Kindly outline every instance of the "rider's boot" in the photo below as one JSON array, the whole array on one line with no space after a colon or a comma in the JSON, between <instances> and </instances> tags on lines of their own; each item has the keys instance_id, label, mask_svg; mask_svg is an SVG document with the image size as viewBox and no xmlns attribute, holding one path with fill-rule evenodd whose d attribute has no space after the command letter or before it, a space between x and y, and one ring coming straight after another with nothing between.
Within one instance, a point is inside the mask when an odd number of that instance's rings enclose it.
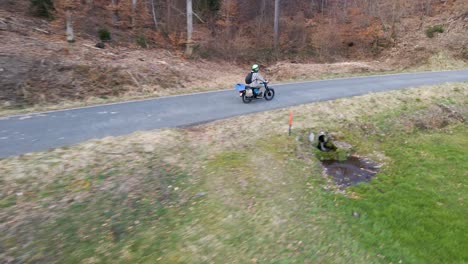
<instances>
[{"instance_id":1,"label":"rider's boot","mask_svg":"<svg viewBox=\"0 0 468 264\"><path fill-rule=\"evenodd\" d=\"M257 95L257 97L261 97L260 98L263 96L263 92L260 90Z\"/></svg>"}]
</instances>

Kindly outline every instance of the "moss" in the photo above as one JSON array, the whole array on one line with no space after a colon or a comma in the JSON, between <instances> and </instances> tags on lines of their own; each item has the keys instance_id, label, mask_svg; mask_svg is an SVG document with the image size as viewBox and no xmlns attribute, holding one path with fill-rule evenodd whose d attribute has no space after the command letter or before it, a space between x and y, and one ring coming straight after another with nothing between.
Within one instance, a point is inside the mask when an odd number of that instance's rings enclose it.
<instances>
[{"instance_id":1,"label":"moss","mask_svg":"<svg viewBox=\"0 0 468 264\"><path fill-rule=\"evenodd\" d=\"M314 150L313 151L317 159L322 160L334 160L343 161L347 159L350 155L350 153L348 150L339 148L334 151L324 152L314 148Z\"/></svg>"},{"instance_id":2,"label":"moss","mask_svg":"<svg viewBox=\"0 0 468 264\"><path fill-rule=\"evenodd\" d=\"M9 197L6 197L2 199L0 199L0 208L7 208L12 206L16 204L16 197L12 196L7 196Z\"/></svg>"},{"instance_id":3,"label":"moss","mask_svg":"<svg viewBox=\"0 0 468 264\"><path fill-rule=\"evenodd\" d=\"M429 27L426 31L426 35L427 37L432 38L434 37L434 33L443 33L444 31L444 29L442 25L435 25L437 26Z\"/></svg>"}]
</instances>

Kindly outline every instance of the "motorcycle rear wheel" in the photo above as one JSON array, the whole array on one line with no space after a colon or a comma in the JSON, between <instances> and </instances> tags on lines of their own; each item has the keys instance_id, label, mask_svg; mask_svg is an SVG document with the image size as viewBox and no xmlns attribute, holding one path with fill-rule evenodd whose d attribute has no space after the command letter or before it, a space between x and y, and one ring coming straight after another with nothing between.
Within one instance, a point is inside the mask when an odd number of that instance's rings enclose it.
<instances>
[{"instance_id":1,"label":"motorcycle rear wheel","mask_svg":"<svg viewBox=\"0 0 468 264\"><path fill-rule=\"evenodd\" d=\"M245 93L242 95L242 101L247 104L251 102L252 100L252 98L251 97L247 97Z\"/></svg>"}]
</instances>

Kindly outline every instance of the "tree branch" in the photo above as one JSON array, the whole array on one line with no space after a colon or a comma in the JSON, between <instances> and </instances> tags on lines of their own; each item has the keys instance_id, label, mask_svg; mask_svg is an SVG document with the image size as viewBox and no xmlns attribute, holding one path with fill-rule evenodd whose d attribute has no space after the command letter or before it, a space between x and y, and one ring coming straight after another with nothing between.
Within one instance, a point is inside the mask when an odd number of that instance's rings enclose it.
<instances>
[{"instance_id":1,"label":"tree branch","mask_svg":"<svg viewBox=\"0 0 468 264\"><path fill-rule=\"evenodd\" d=\"M180 14L185 16L186 14L186 13L180 10L174 6L171 5L171 8L179 12ZM206 23L201 17L194 12L192 12L199 21L203 23Z\"/></svg>"},{"instance_id":2,"label":"tree branch","mask_svg":"<svg viewBox=\"0 0 468 264\"><path fill-rule=\"evenodd\" d=\"M156 16L155 7L154 0L151 0L152 13L154 25L156 30L158 28L157 24L157 20Z\"/></svg>"}]
</instances>

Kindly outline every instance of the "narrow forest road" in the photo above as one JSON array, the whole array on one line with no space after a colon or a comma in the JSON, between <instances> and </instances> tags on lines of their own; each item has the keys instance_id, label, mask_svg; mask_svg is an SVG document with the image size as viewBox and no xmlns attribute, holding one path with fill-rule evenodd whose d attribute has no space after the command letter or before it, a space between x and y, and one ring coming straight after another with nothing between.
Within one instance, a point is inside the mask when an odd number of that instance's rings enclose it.
<instances>
[{"instance_id":1,"label":"narrow forest road","mask_svg":"<svg viewBox=\"0 0 468 264\"><path fill-rule=\"evenodd\" d=\"M142 130L149 130L161 128L186 126L251 113L281 108L308 103L366 94L372 92L379 92L404 88L452 82L468 81L468 70L432 72L348 78L276 85L272 84L276 91L276 96L273 101L258 100L248 104L244 104L234 89L227 91L218 91L160 98L87 107L82 108L47 112L1 118L0 123L0 157L6 157L63 146L79 143L91 139L123 135Z\"/></svg>"}]
</instances>

